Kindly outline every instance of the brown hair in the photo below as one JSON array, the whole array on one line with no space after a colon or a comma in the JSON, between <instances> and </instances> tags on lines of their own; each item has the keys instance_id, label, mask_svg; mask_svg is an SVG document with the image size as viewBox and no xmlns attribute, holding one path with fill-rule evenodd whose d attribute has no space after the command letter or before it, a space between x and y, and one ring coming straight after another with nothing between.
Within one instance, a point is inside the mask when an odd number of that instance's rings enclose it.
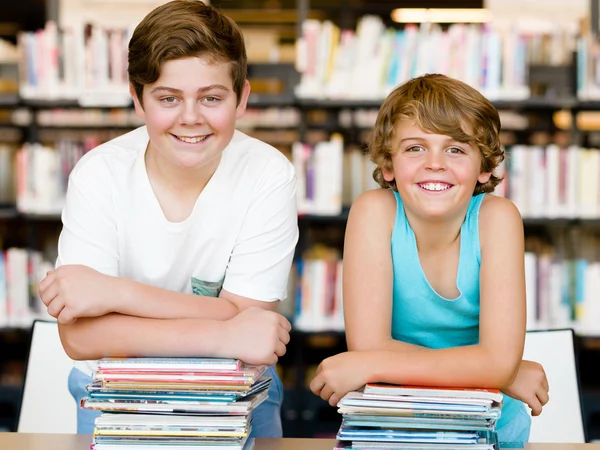
<instances>
[{"instance_id":1,"label":"brown hair","mask_svg":"<svg viewBox=\"0 0 600 450\"><path fill-rule=\"evenodd\" d=\"M392 151L391 142L395 126L400 120L408 118L415 121L416 125L425 131L449 136L460 142L476 142L482 156L481 173L492 172L504 160L504 151L500 143L499 134L501 126L498 112L491 102L475 89L460 81L441 74L428 74L411 80L393 90L384 101L378 113L369 148L370 158L377 166L373 174L374 179L384 188L390 188L397 190L395 180L388 182L383 177L383 169L392 171ZM492 192L502 179L493 174L485 184L477 183L473 195L485 192ZM466 132L465 128L471 130L472 135Z\"/></svg>"},{"instance_id":2,"label":"brown hair","mask_svg":"<svg viewBox=\"0 0 600 450\"><path fill-rule=\"evenodd\" d=\"M198 0L174 0L158 7L145 16L135 29L129 43L128 60L128 69L129 79L141 104L144 86L155 82L160 76L161 65L167 61L183 58L200 56L208 58L210 62L230 62L233 87L239 104L247 74L247 61L245 45L241 31L235 22L214 8Z\"/></svg>"}]
</instances>

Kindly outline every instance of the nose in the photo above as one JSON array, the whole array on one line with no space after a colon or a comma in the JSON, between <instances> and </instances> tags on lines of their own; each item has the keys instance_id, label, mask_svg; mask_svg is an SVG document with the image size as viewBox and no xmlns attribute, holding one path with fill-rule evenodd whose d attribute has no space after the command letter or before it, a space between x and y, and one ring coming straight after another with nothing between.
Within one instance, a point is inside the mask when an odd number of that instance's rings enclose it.
<instances>
[{"instance_id":1,"label":"nose","mask_svg":"<svg viewBox=\"0 0 600 450\"><path fill-rule=\"evenodd\" d=\"M204 120L202 115L200 103L194 100L190 100L185 102L181 113L181 117L182 125L195 125L202 122Z\"/></svg>"},{"instance_id":2,"label":"nose","mask_svg":"<svg viewBox=\"0 0 600 450\"><path fill-rule=\"evenodd\" d=\"M445 170L445 163L444 156L443 152L431 151L427 153L426 162L426 168L432 170Z\"/></svg>"}]
</instances>

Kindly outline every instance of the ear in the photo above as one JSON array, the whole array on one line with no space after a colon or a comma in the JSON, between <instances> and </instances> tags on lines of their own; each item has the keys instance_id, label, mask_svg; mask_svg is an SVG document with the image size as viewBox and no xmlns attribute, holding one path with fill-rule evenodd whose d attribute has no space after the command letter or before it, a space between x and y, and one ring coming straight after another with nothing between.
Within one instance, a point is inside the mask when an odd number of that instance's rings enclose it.
<instances>
[{"instance_id":1,"label":"ear","mask_svg":"<svg viewBox=\"0 0 600 450\"><path fill-rule=\"evenodd\" d=\"M129 87L129 92L132 98L133 99L135 112L138 117L145 120L145 112L138 98L135 90L132 84L130 82Z\"/></svg>"},{"instance_id":2,"label":"ear","mask_svg":"<svg viewBox=\"0 0 600 450\"><path fill-rule=\"evenodd\" d=\"M391 162L388 162L390 167L388 168L384 166L383 168L382 166L382 173L384 180L388 182L392 182L395 178L394 172L393 171L393 167Z\"/></svg>"},{"instance_id":3,"label":"ear","mask_svg":"<svg viewBox=\"0 0 600 450\"><path fill-rule=\"evenodd\" d=\"M484 184L486 183L490 180L492 173L490 172L483 172L479 175L478 180L478 181L480 184Z\"/></svg>"},{"instance_id":4,"label":"ear","mask_svg":"<svg viewBox=\"0 0 600 450\"><path fill-rule=\"evenodd\" d=\"M251 89L249 81L245 80L244 86L240 95L239 103L236 109L236 119L240 119L245 114L247 105L248 98L250 94Z\"/></svg>"}]
</instances>

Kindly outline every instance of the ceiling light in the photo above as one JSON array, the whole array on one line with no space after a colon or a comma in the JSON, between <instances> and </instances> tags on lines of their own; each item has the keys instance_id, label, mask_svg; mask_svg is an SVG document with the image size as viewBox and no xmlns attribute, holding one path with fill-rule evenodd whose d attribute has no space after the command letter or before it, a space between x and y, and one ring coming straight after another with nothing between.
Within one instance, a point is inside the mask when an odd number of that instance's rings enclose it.
<instances>
[{"instance_id":1,"label":"ceiling light","mask_svg":"<svg viewBox=\"0 0 600 450\"><path fill-rule=\"evenodd\" d=\"M399 8L393 10L391 14L392 20L399 23L421 23L425 22L438 23L483 23L491 21L492 17L491 11L487 9L476 8Z\"/></svg>"}]
</instances>

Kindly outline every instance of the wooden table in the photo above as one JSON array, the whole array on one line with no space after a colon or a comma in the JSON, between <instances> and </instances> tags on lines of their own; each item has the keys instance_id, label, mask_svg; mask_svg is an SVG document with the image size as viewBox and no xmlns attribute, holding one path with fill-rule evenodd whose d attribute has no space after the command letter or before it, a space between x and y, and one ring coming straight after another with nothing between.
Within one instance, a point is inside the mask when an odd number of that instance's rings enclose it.
<instances>
[{"instance_id":1,"label":"wooden table","mask_svg":"<svg viewBox=\"0 0 600 450\"><path fill-rule=\"evenodd\" d=\"M46 434L0 433L0 450L7 450L88 450L92 439L91 435ZM257 439L254 450L332 450L336 441L329 439L287 439ZM600 444L527 444L524 449L531 450L600 450Z\"/></svg>"}]
</instances>

